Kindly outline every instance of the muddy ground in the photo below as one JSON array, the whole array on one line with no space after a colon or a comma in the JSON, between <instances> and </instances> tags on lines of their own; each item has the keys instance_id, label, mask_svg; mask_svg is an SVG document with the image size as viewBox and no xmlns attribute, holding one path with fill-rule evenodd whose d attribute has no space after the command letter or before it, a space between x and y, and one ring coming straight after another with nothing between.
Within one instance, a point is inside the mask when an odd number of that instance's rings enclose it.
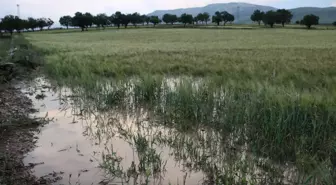
<instances>
[{"instance_id":1,"label":"muddy ground","mask_svg":"<svg viewBox=\"0 0 336 185\"><path fill-rule=\"evenodd\" d=\"M39 163L25 165L23 162L24 155L36 148L35 144L37 139L36 135L39 131L39 128L43 126L46 122L42 119L34 119L28 116L37 111L32 108L32 101L21 92L19 87L16 87L18 82L13 82L5 84L1 84L0 91L0 145L0 185L24 185L47 184L57 181L59 177L58 174L52 172L46 177L37 178L32 175L32 169Z\"/></svg>"},{"instance_id":2,"label":"muddy ground","mask_svg":"<svg viewBox=\"0 0 336 185\"><path fill-rule=\"evenodd\" d=\"M29 80L29 75L38 73L37 65L26 65L29 64L35 64L36 56L33 51L29 48L27 43L18 36L11 41L10 51L8 51L8 55L4 55L0 57L0 128L0 185L24 185L47 184L54 182L59 178L57 174L52 172L46 177L37 178L31 174L33 167L40 164L32 164L24 165L23 160L24 156L35 148L35 144L37 139L36 134L46 121L42 119L36 119L29 116L38 110L33 109L32 101L20 90L20 83L24 83L22 79ZM1 44L10 43L6 41L1 41Z\"/></svg>"}]
</instances>

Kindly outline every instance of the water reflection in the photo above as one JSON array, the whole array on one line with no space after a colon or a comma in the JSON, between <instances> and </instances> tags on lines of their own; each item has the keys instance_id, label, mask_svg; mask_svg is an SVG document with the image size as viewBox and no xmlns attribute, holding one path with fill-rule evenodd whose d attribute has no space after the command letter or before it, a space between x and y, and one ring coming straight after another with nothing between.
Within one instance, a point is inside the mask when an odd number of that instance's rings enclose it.
<instances>
[{"instance_id":1,"label":"water reflection","mask_svg":"<svg viewBox=\"0 0 336 185\"><path fill-rule=\"evenodd\" d=\"M47 116L56 120L43 128L38 143L39 147L26 158L27 162L44 161L45 165L35 167L37 175L41 176L48 171L60 171L65 172L61 183L66 184L176 184L298 184L306 182L310 184L319 184L319 179L309 179L309 176L299 173L296 167L289 163L280 165L265 157L258 157L252 154L247 142L247 135L244 127L238 127L233 130L227 129L222 130L202 127L182 129L170 124L185 121L191 121L178 116L179 112L168 110L167 101L171 98L176 98L171 93L163 90L167 87L173 90L177 82L156 82L160 84L153 88L149 87L145 90L133 83L113 85L103 85L93 91L87 91L80 87L72 88L46 89L41 87L50 85L43 80L38 80L36 93L30 93L32 97L42 92L45 96L44 100L35 100L35 106L41 109L39 116ZM200 121L207 121L215 119L219 106L217 108L201 111L194 117L201 116ZM207 99L215 97L208 92L202 92L207 102L212 103ZM149 107L142 103L144 101L154 101L156 105ZM169 116L173 111L177 114ZM213 105L202 105L206 106L217 106ZM160 89L155 88L159 85Z\"/></svg>"}]
</instances>

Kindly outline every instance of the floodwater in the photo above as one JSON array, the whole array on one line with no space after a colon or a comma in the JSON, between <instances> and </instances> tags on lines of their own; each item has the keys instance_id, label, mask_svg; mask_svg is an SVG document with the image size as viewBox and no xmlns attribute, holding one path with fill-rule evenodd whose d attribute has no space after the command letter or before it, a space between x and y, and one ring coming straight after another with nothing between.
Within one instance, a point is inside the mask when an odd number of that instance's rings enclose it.
<instances>
[{"instance_id":1,"label":"floodwater","mask_svg":"<svg viewBox=\"0 0 336 185\"><path fill-rule=\"evenodd\" d=\"M41 129L38 135L37 148L25 157L25 164L34 163L39 164L34 167L34 174L39 178L54 172L58 173L62 178L56 184L145 184L214 184L218 182L225 182L229 184L243 183L266 184L289 184L296 177L295 169L289 165L275 165L267 159L255 157L247 152L247 147L244 143L239 146L234 145L236 138L229 134L225 137L232 138L232 143L223 143L223 136L215 131L207 129L183 133L172 128L163 126L153 113L149 112L145 107L128 109L122 107L98 110L94 104L88 104L86 100L74 95L69 88L52 89L44 80L38 79L37 85L23 90L33 99L35 108L39 109L39 113L31 116L42 117L51 121Z\"/></svg>"}]
</instances>

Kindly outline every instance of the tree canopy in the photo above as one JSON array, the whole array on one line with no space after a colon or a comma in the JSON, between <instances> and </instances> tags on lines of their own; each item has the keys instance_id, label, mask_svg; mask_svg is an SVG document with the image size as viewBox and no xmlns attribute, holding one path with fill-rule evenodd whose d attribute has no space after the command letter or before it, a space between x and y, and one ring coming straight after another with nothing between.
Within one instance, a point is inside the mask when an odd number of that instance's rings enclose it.
<instances>
[{"instance_id":1,"label":"tree canopy","mask_svg":"<svg viewBox=\"0 0 336 185\"><path fill-rule=\"evenodd\" d=\"M283 28L285 26L283 25L290 23L292 18L293 18L293 14L288 10L284 9L280 9L278 10L277 11L277 20L276 22L280 24L282 24Z\"/></svg>"},{"instance_id":2,"label":"tree canopy","mask_svg":"<svg viewBox=\"0 0 336 185\"><path fill-rule=\"evenodd\" d=\"M310 29L312 25L318 25L319 23L319 17L315 15L312 14L304 16L304 17L302 21L303 24L309 29Z\"/></svg>"},{"instance_id":3,"label":"tree canopy","mask_svg":"<svg viewBox=\"0 0 336 185\"><path fill-rule=\"evenodd\" d=\"M277 12L271 10L271 11L266 12L263 16L263 21L265 25L269 25L272 29L274 25L277 21L277 14L278 16Z\"/></svg>"},{"instance_id":4,"label":"tree canopy","mask_svg":"<svg viewBox=\"0 0 336 185\"><path fill-rule=\"evenodd\" d=\"M192 24L193 22L193 16L191 14L187 14L185 13L183 14L182 14L180 18L180 22L184 24L184 28L186 25L187 24Z\"/></svg>"},{"instance_id":5,"label":"tree canopy","mask_svg":"<svg viewBox=\"0 0 336 185\"><path fill-rule=\"evenodd\" d=\"M263 17L265 13L264 12L259 10L255 10L253 14L251 15L251 19L253 22L257 22L260 26L260 24L263 19Z\"/></svg>"},{"instance_id":6,"label":"tree canopy","mask_svg":"<svg viewBox=\"0 0 336 185\"><path fill-rule=\"evenodd\" d=\"M155 28L155 25L159 24L161 21L158 16L151 16L150 18L150 22L154 25Z\"/></svg>"},{"instance_id":7,"label":"tree canopy","mask_svg":"<svg viewBox=\"0 0 336 185\"><path fill-rule=\"evenodd\" d=\"M68 27L72 25L72 17L68 15L66 16L62 16L59 21L59 23L63 26L67 27L68 30Z\"/></svg>"},{"instance_id":8,"label":"tree canopy","mask_svg":"<svg viewBox=\"0 0 336 185\"><path fill-rule=\"evenodd\" d=\"M172 24L176 23L178 20L178 19L177 15L169 14L164 14L162 18L162 21L166 23L166 24L170 24L168 23Z\"/></svg>"}]
</instances>

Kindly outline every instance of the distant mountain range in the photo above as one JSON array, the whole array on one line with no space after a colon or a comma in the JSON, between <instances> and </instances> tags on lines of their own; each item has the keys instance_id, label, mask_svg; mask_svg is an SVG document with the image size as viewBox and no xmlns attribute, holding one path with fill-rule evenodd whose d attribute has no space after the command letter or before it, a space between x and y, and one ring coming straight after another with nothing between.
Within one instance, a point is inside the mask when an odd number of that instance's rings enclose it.
<instances>
[{"instance_id":1,"label":"distant mountain range","mask_svg":"<svg viewBox=\"0 0 336 185\"><path fill-rule=\"evenodd\" d=\"M179 16L184 13L191 14L195 16L199 13L208 12L212 16L217 11L226 11L234 15L236 19L236 23L251 23L250 17L253 12L258 9L262 11L276 10L278 9L274 7L245 3L218 3L216 4L210 4L206 6L202 7L187 8L183 9L167 10L158 10L153 12L147 15L155 15L161 17L166 13L175 14ZM310 14L314 14L320 17L320 24L328 24L336 21L336 7L319 8L315 7L302 7L300 8L290 9L293 15L292 22L303 19L304 15Z\"/></svg>"}]
</instances>

